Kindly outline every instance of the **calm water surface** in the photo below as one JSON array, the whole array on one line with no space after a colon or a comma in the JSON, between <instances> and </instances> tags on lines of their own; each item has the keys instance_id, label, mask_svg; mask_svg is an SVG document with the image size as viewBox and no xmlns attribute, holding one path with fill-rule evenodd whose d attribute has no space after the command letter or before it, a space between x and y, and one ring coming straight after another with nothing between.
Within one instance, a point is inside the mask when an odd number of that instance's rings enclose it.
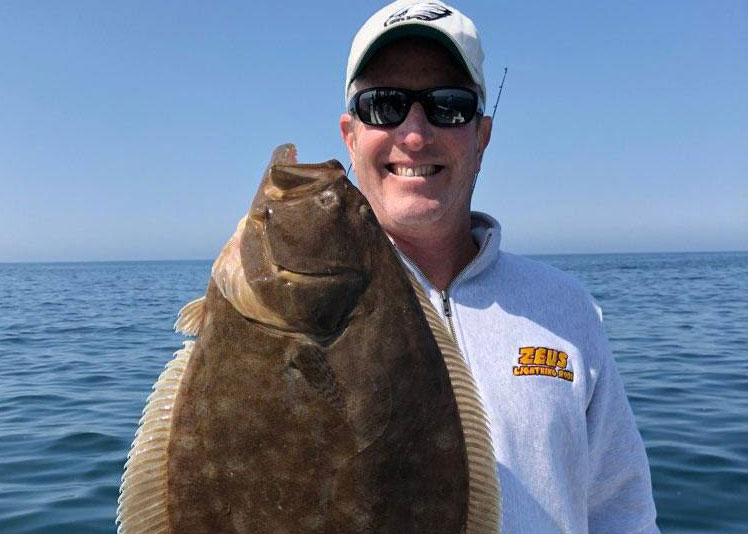
<instances>
[{"instance_id":1,"label":"calm water surface","mask_svg":"<svg viewBox=\"0 0 748 534\"><path fill-rule=\"evenodd\" d=\"M210 270L210 261L36 264L0 264L0 533L112 533L122 466L150 387L183 339L171 330L178 308L203 293ZM748 533L748 253L575 255L538 257L579 277L603 307L607 330L649 455L660 526L663 532Z\"/></svg>"}]
</instances>

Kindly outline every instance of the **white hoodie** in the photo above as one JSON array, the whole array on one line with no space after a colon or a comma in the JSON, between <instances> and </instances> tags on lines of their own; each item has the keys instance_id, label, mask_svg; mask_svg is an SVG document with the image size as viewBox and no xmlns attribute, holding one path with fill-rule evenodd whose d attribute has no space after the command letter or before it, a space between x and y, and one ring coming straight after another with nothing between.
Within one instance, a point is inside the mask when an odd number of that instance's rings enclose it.
<instances>
[{"instance_id":1,"label":"white hoodie","mask_svg":"<svg viewBox=\"0 0 748 534\"><path fill-rule=\"evenodd\" d=\"M497 221L485 214L474 212L472 234L481 251L444 292L438 292L407 257L403 257L452 331L480 389L490 420L501 488L503 533L658 533L647 457L603 328L601 310L575 278L545 264L500 251L501 230Z\"/></svg>"}]
</instances>

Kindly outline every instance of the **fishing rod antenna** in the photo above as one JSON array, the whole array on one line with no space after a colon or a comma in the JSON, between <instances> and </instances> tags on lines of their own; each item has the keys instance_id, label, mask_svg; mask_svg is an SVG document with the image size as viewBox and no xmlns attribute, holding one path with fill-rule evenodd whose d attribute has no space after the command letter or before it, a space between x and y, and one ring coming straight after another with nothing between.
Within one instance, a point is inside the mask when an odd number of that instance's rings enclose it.
<instances>
[{"instance_id":1,"label":"fishing rod antenna","mask_svg":"<svg viewBox=\"0 0 748 534\"><path fill-rule=\"evenodd\" d=\"M504 67L504 71L501 83L499 89L495 104L494 103L493 111L491 116L492 124L497 110L498 105L502 92L508 69L508 67ZM478 176L479 173L476 173L473 178L471 189L471 195L473 191L474 191Z\"/></svg>"},{"instance_id":2,"label":"fishing rod antenna","mask_svg":"<svg viewBox=\"0 0 748 534\"><path fill-rule=\"evenodd\" d=\"M502 79L497 97L495 104L493 108L492 117L492 122L494 118L497 110L498 105L503 89L505 80L507 75L508 67L505 67Z\"/></svg>"}]
</instances>

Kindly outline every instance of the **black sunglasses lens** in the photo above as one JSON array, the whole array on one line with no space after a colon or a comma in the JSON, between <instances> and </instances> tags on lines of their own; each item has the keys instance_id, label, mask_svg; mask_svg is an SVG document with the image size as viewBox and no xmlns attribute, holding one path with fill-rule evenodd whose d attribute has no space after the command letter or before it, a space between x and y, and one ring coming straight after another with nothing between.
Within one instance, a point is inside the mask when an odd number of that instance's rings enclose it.
<instances>
[{"instance_id":1,"label":"black sunglasses lens","mask_svg":"<svg viewBox=\"0 0 748 534\"><path fill-rule=\"evenodd\" d=\"M465 89L455 88L445 88L432 90L424 96L423 101L426 113L429 119L433 124L443 126L461 125L470 122L475 114L477 106L477 98L474 92Z\"/></svg>"},{"instance_id":2,"label":"black sunglasses lens","mask_svg":"<svg viewBox=\"0 0 748 534\"><path fill-rule=\"evenodd\" d=\"M400 91L392 89L371 89L363 92L359 95L356 110L359 117L364 123L371 125L392 125L401 123L407 114L408 108L408 100L407 95Z\"/></svg>"},{"instance_id":3,"label":"black sunglasses lens","mask_svg":"<svg viewBox=\"0 0 748 534\"><path fill-rule=\"evenodd\" d=\"M464 88L452 87L454 88L439 88L417 93L394 88L374 88L358 93L355 103L355 110L360 119L368 125L381 126L389 126L398 125L404 121L411 107L412 99L416 99L423 105L426 116L431 123L438 126L457 126L469 123L475 115L478 103L476 94L472 91Z\"/></svg>"}]
</instances>

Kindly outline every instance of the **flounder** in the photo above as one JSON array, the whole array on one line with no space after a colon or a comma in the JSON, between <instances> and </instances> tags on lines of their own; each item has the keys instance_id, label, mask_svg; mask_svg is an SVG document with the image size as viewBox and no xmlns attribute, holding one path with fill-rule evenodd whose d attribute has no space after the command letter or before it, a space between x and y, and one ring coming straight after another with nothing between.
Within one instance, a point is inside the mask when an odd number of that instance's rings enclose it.
<instances>
[{"instance_id":1,"label":"flounder","mask_svg":"<svg viewBox=\"0 0 748 534\"><path fill-rule=\"evenodd\" d=\"M158 379L149 398L124 469L117 518L119 534L193 533L492 533L499 532L500 499L488 424L476 386L458 349L423 290L404 267L361 193L348 181L341 163L297 164L293 144L276 149L250 209L214 263L206 295L181 309L175 328L198 338L186 342Z\"/></svg>"}]
</instances>

